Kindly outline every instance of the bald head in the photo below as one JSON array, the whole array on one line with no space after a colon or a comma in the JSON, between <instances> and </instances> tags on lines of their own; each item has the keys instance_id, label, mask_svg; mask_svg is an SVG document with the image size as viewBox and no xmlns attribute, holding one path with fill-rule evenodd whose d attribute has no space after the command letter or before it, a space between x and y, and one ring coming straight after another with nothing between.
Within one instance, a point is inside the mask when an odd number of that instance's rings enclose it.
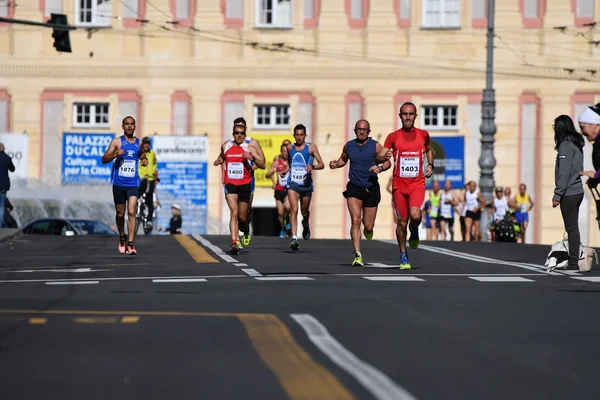
<instances>
[{"instance_id":1,"label":"bald head","mask_svg":"<svg viewBox=\"0 0 600 400\"><path fill-rule=\"evenodd\" d=\"M3 143L0 143L0 152L4 152L5 151L5 147L4 147Z\"/></svg>"}]
</instances>

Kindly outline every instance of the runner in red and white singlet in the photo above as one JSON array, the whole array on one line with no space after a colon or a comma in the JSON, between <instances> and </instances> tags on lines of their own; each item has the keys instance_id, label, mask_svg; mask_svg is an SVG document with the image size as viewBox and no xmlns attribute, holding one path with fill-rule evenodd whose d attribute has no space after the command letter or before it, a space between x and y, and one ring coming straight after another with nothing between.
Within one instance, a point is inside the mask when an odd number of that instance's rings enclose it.
<instances>
[{"instance_id":1,"label":"runner in red and white singlet","mask_svg":"<svg viewBox=\"0 0 600 400\"><path fill-rule=\"evenodd\" d=\"M230 220L229 224L232 241L230 252L232 254L238 254L239 250L237 243L238 237L239 224L243 224L247 221L251 190L251 184L253 179L251 162L255 164L260 168L265 168L265 160L261 156L257 148L251 143L246 143L246 127L238 124L233 127L233 141L229 140L225 141L221 147L220 155L214 163L215 166L223 164L223 182L225 186L225 195L228 206L230 210Z\"/></svg>"},{"instance_id":2,"label":"runner in red and white singlet","mask_svg":"<svg viewBox=\"0 0 600 400\"><path fill-rule=\"evenodd\" d=\"M425 180L433 174L433 166L434 153L431 147L429 133L424 130L413 127L417 116L416 107L413 103L407 102L401 106L399 115L402 121L402 128L389 134L378 157L379 163L394 157L394 168L392 186L392 195L394 208L398 222L396 234L400 251L400 269L410 269L406 248L407 227L410 229L411 235L409 242L411 248L415 249L419 246L418 228L421 221L421 209L425 196ZM423 171L425 156L427 157L428 164Z\"/></svg>"},{"instance_id":3,"label":"runner in red and white singlet","mask_svg":"<svg viewBox=\"0 0 600 400\"><path fill-rule=\"evenodd\" d=\"M289 214L290 206L287 195L287 191L286 187L289 175L288 160L288 145L284 142L280 147L280 154L275 157L265 177L273 180L274 197L275 197L278 216L281 227L280 238L285 238L287 229L286 225L290 225L288 221L286 224L286 215Z\"/></svg>"}]
</instances>

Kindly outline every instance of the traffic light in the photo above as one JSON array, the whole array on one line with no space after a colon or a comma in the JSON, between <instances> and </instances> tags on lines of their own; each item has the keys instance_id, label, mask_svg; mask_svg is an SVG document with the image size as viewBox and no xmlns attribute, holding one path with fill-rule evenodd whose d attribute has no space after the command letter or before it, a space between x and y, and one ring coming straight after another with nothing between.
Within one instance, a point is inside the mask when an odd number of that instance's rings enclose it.
<instances>
[{"instance_id":1,"label":"traffic light","mask_svg":"<svg viewBox=\"0 0 600 400\"><path fill-rule=\"evenodd\" d=\"M48 24L63 26L66 28L62 29L59 27L53 27L53 31L52 36L54 39L54 46L58 52L67 52L71 53L71 47L69 35L68 24L67 16L63 14L56 14L52 13Z\"/></svg>"}]
</instances>

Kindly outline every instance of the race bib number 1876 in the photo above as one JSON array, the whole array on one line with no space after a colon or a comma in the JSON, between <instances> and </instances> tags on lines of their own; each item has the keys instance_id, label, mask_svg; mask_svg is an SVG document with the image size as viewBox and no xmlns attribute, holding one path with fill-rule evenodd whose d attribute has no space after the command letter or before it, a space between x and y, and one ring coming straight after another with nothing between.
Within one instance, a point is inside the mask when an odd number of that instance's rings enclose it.
<instances>
[{"instance_id":1,"label":"race bib number 1876","mask_svg":"<svg viewBox=\"0 0 600 400\"><path fill-rule=\"evenodd\" d=\"M414 178L418 177L420 169L420 157L400 157L400 177Z\"/></svg>"},{"instance_id":2,"label":"race bib number 1876","mask_svg":"<svg viewBox=\"0 0 600 400\"><path fill-rule=\"evenodd\" d=\"M118 171L119 176L129 178L131 178L135 176L135 167L136 161L134 160L124 160Z\"/></svg>"}]
</instances>

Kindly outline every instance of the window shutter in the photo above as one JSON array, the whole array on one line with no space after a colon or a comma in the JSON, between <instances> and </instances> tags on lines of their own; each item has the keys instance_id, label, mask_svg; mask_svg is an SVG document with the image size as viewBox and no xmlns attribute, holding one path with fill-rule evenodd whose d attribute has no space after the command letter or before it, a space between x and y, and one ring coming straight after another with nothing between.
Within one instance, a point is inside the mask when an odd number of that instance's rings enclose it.
<instances>
[{"instance_id":1,"label":"window shutter","mask_svg":"<svg viewBox=\"0 0 600 400\"><path fill-rule=\"evenodd\" d=\"M226 18L231 19L242 19L243 17L243 0L227 0L226 3Z\"/></svg>"},{"instance_id":2,"label":"window shutter","mask_svg":"<svg viewBox=\"0 0 600 400\"><path fill-rule=\"evenodd\" d=\"M191 133L189 131L190 127L188 126L189 116L189 103L186 101L175 101L174 104L173 128L174 130L173 135L186 135Z\"/></svg>"},{"instance_id":3,"label":"window shutter","mask_svg":"<svg viewBox=\"0 0 600 400\"><path fill-rule=\"evenodd\" d=\"M351 0L351 18L354 19L362 19L363 17L363 0Z\"/></svg>"},{"instance_id":4,"label":"window shutter","mask_svg":"<svg viewBox=\"0 0 600 400\"><path fill-rule=\"evenodd\" d=\"M291 16L292 12L291 5L291 0L278 0L277 6L275 12L276 10L276 26L292 26L292 20Z\"/></svg>"},{"instance_id":5,"label":"window shutter","mask_svg":"<svg viewBox=\"0 0 600 400\"><path fill-rule=\"evenodd\" d=\"M304 19L313 19L314 17L314 0L304 0Z\"/></svg>"},{"instance_id":6,"label":"window shutter","mask_svg":"<svg viewBox=\"0 0 600 400\"><path fill-rule=\"evenodd\" d=\"M189 12L190 14L189 5L189 0L176 0L176 7L175 14L176 12L175 18L183 18L181 19L189 18Z\"/></svg>"},{"instance_id":7,"label":"window shutter","mask_svg":"<svg viewBox=\"0 0 600 400\"><path fill-rule=\"evenodd\" d=\"M126 18L139 18L139 0L122 0L123 4L122 6L123 10L123 17Z\"/></svg>"},{"instance_id":8,"label":"window shutter","mask_svg":"<svg viewBox=\"0 0 600 400\"><path fill-rule=\"evenodd\" d=\"M487 0L472 0L472 19L479 19L486 18L486 6Z\"/></svg>"},{"instance_id":9,"label":"window shutter","mask_svg":"<svg viewBox=\"0 0 600 400\"><path fill-rule=\"evenodd\" d=\"M0 100L0 133L4 132L8 132L8 121L7 116L8 118L8 100Z\"/></svg>"},{"instance_id":10,"label":"window shutter","mask_svg":"<svg viewBox=\"0 0 600 400\"><path fill-rule=\"evenodd\" d=\"M45 1L45 5L44 16L46 17L50 17L52 13L62 13L62 0L47 0ZM0 9L2 6L2 1L0 1Z\"/></svg>"},{"instance_id":11,"label":"window shutter","mask_svg":"<svg viewBox=\"0 0 600 400\"><path fill-rule=\"evenodd\" d=\"M400 15L402 19L410 19L410 0L399 0L400 4L399 11L400 9Z\"/></svg>"},{"instance_id":12,"label":"window shutter","mask_svg":"<svg viewBox=\"0 0 600 400\"><path fill-rule=\"evenodd\" d=\"M112 26L112 0L95 0L98 5L96 10L95 21L96 21L95 26ZM92 15L94 12L92 9ZM93 15L92 21L94 17Z\"/></svg>"},{"instance_id":13,"label":"window shutter","mask_svg":"<svg viewBox=\"0 0 600 400\"><path fill-rule=\"evenodd\" d=\"M593 18L594 16L594 0L577 0L576 7L576 17L581 18Z\"/></svg>"},{"instance_id":14,"label":"window shutter","mask_svg":"<svg viewBox=\"0 0 600 400\"><path fill-rule=\"evenodd\" d=\"M439 27L442 23L441 16L441 12L442 0L424 0L422 5L423 9L423 21L422 25L425 27Z\"/></svg>"},{"instance_id":15,"label":"window shutter","mask_svg":"<svg viewBox=\"0 0 600 400\"><path fill-rule=\"evenodd\" d=\"M527 18L537 18L540 16L538 15L539 9L539 0L525 0L524 7L524 17Z\"/></svg>"},{"instance_id":16,"label":"window shutter","mask_svg":"<svg viewBox=\"0 0 600 400\"><path fill-rule=\"evenodd\" d=\"M444 18L443 27L460 27L460 16L461 0L444 0Z\"/></svg>"}]
</instances>

